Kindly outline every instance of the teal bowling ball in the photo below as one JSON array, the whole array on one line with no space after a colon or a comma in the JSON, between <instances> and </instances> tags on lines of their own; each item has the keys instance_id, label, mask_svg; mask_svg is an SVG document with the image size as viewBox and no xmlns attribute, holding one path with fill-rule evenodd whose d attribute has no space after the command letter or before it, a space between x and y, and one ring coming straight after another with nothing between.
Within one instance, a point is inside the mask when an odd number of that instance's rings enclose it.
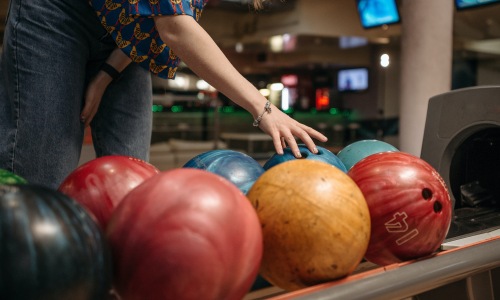
<instances>
[{"instance_id":1,"label":"teal bowling ball","mask_svg":"<svg viewBox=\"0 0 500 300\"><path fill-rule=\"evenodd\" d=\"M356 163L368 156L373 154L390 151L395 152L399 151L397 148L390 144L379 140L372 139L370 140L362 140L352 143L348 145L338 152L337 156L343 163L348 170L352 168Z\"/></svg>"},{"instance_id":2,"label":"teal bowling ball","mask_svg":"<svg viewBox=\"0 0 500 300\"><path fill-rule=\"evenodd\" d=\"M91 215L75 201L61 193L44 187L25 184L0 185L0 299L47 299L56 300L79 299L106 299L111 288L112 275L111 266L111 257L104 234Z\"/></svg>"},{"instance_id":3,"label":"teal bowling ball","mask_svg":"<svg viewBox=\"0 0 500 300\"><path fill-rule=\"evenodd\" d=\"M216 150L211 150L198 155L189 160L182 168L192 168L204 170L216 174L225 178L235 185L245 194L247 193L254 183L264 172L264 170L260 163L248 155L238 151L226 149L220 149Z\"/></svg>"},{"instance_id":4,"label":"teal bowling ball","mask_svg":"<svg viewBox=\"0 0 500 300\"><path fill-rule=\"evenodd\" d=\"M302 156L302 159L314 160L324 162L334 166L346 173L347 170L342 161L332 152L325 148L320 146L316 146L318 150L317 154L312 153L305 144L299 144L299 150ZM293 154L292 150L288 147L286 147L282 155L274 154L264 165L264 169L267 170L275 166L284 162L297 159Z\"/></svg>"}]
</instances>

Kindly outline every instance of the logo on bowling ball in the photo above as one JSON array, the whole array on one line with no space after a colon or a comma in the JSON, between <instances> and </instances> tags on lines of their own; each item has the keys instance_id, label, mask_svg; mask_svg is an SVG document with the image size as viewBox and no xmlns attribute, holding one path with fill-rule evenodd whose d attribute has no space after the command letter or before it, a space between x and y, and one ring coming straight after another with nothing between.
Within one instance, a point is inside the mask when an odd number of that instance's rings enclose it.
<instances>
[{"instance_id":1,"label":"logo on bowling ball","mask_svg":"<svg viewBox=\"0 0 500 300\"><path fill-rule=\"evenodd\" d=\"M406 220L408 216L406 212L395 212L392 219L385 223L385 227L388 233L407 233L396 240L397 245L401 245L407 242L419 234L419 230L415 228L408 232L409 226Z\"/></svg>"}]
</instances>

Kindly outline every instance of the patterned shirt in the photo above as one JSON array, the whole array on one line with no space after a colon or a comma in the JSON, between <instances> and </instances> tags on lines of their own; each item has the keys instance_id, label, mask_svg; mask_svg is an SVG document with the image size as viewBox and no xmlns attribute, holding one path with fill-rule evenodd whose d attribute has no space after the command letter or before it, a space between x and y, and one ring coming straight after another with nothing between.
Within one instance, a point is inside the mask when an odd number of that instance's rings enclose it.
<instances>
[{"instance_id":1,"label":"patterned shirt","mask_svg":"<svg viewBox=\"0 0 500 300\"><path fill-rule=\"evenodd\" d=\"M154 74L163 78L174 78L179 63L179 59L171 50L167 45L168 41L162 41L159 34L156 29L153 18L155 16L169 15L173 16L178 15L188 15L193 17L198 22L203 8L208 0L90 0L90 4L94 8L101 23L115 41L118 47L122 49L133 61L148 69Z\"/></svg>"}]
</instances>

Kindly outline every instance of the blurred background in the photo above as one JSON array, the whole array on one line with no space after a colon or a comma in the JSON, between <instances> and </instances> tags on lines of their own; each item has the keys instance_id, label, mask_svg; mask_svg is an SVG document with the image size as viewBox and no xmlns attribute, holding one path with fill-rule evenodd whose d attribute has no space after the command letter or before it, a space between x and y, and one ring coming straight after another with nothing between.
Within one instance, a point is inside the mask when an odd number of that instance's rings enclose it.
<instances>
[{"instance_id":1,"label":"blurred background","mask_svg":"<svg viewBox=\"0 0 500 300\"><path fill-rule=\"evenodd\" d=\"M237 69L277 106L297 120L317 129L329 137L329 141L322 145L336 151L354 140L375 138L387 141L398 148L401 119L402 90L401 71L405 63L402 58L403 24L413 12L403 12L409 0L384 1L380 0L268 0L263 10L255 12L248 0L210 0L203 12L200 23L214 39ZM253 117L192 73L186 65L181 65L175 80L164 80L153 76L154 111L153 144L175 139L186 141L206 141L223 140L230 148L248 149L251 141L251 151L257 154L273 151L269 140L259 135L260 131L252 126ZM445 0L451 3L447 12L420 11L411 24L426 23L434 17L426 18L426 13L450 15L452 19L451 76L450 90L472 86L496 84L500 81L500 5L495 1ZM2 35L9 1L0 0L0 31ZM231 137L231 133L256 134L252 137ZM436 38L436 48L441 46Z\"/></svg>"}]
</instances>

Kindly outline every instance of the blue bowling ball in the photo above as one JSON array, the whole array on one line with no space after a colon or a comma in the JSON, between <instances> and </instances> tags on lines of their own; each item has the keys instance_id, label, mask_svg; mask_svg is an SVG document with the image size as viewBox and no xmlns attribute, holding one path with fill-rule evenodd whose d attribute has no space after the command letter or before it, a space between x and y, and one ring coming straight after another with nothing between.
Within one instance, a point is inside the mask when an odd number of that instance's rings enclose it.
<instances>
[{"instance_id":1,"label":"blue bowling ball","mask_svg":"<svg viewBox=\"0 0 500 300\"><path fill-rule=\"evenodd\" d=\"M254 159L246 154L238 151L226 149L219 149L205 152L194 157L185 164L182 168L194 168L208 171L223 177L235 184L245 195L251 187L264 171L263 167Z\"/></svg>"},{"instance_id":2,"label":"blue bowling ball","mask_svg":"<svg viewBox=\"0 0 500 300\"><path fill-rule=\"evenodd\" d=\"M75 201L61 193L47 188L24 184L0 185L0 299L47 299L56 300L79 299L107 299L111 286L112 275L111 266L111 257L105 236L91 215Z\"/></svg>"},{"instance_id":3,"label":"blue bowling ball","mask_svg":"<svg viewBox=\"0 0 500 300\"><path fill-rule=\"evenodd\" d=\"M344 164L347 169L348 170L358 162L364 158L370 155L378 153L391 151L396 152L400 151L397 148L390 144L379 140L371 139L369 140L362 140L352 143L348 145L338 152L337 156Z\"/></svg>"},{"instance_id":4,"label":"blue bowling ball","mask_svg":"<svg viewBox=\"0 0 500 300\"><path fill-rule=\"evenodd\" d=\"M312 153L305 144L299 144L299 150L301 154L303 159L306 159L320 161L330 164L336 167L344 172L348 172L346 168L342 162L334 153L323 147L317 145L318 153L316 154ZM296 159L289 147L284 149L284 154L280 155L276 153L264 164L264 169L267 170L274 166L284 162Z\"/></svg>"}]
</instances>

